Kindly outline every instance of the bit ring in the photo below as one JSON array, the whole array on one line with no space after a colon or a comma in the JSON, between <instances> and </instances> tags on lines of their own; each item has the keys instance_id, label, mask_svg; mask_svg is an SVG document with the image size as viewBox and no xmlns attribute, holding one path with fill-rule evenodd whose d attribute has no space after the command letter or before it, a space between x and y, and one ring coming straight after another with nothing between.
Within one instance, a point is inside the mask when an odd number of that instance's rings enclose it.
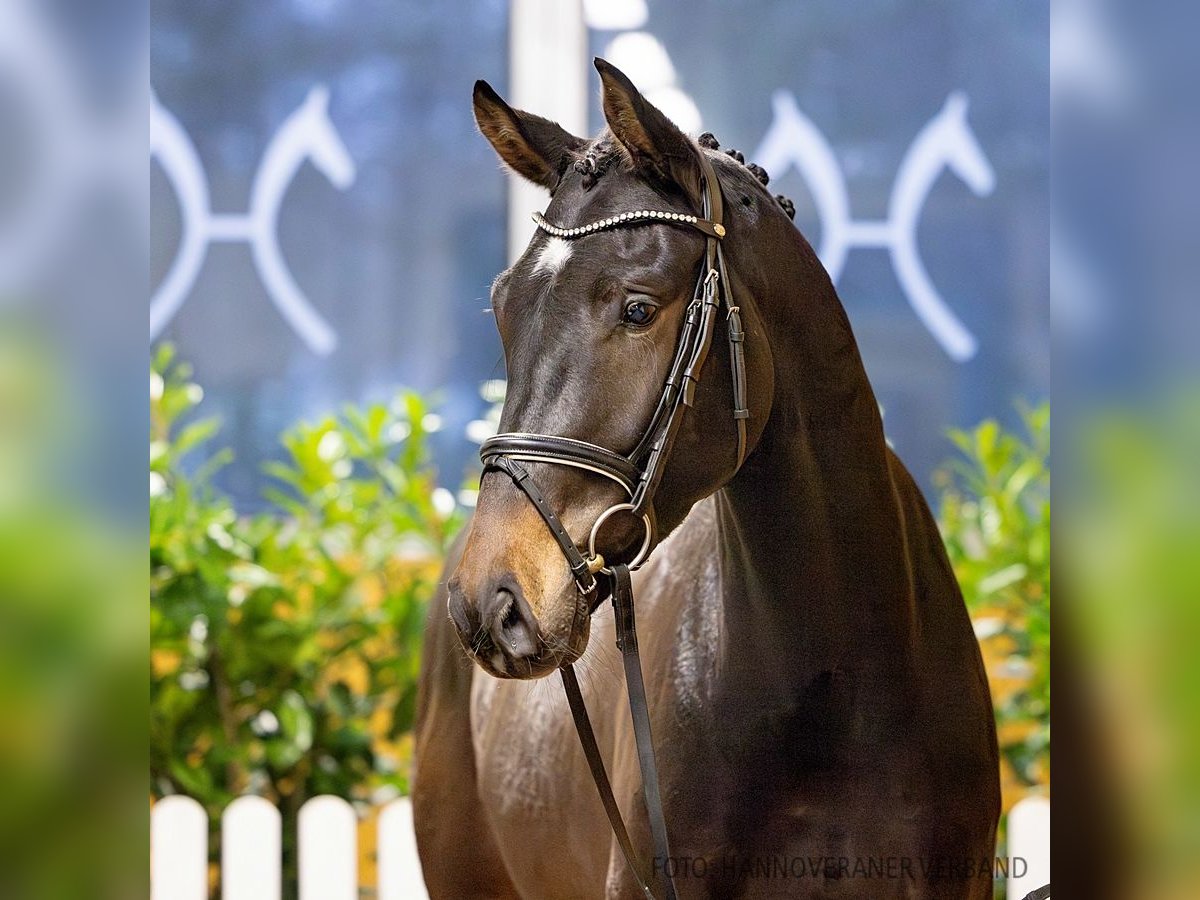
<instances>
[{"instance_id":1,"label":"bit ring","mask_svg":"<svg viewBox=\"0 0 1200 900\"><path fill-rule=\"evenodd\" d=\"M611 574L611 569L603 564L603 557L596 552L596 541L600 528L607 519L616 512L627 511L633 512L637 509L632 503L621 503L610 507L599 516L593 525L588 539L589 563L589 569L593 561L598 560L603 566L599 569L606 574ZM637 569L645 560L648 554L652 540L652 527L647 514L643 513L641 515L645 531L643 542L633 560L627 566L632 570Z\"/></svg>"}]
</instances>

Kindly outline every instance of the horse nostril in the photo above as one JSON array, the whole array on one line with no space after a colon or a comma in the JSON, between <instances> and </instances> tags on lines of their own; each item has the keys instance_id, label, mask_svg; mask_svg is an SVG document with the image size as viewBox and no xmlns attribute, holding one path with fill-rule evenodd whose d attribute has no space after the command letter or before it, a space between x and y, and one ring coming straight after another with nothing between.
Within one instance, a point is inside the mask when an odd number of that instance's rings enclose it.
<instances>
[{"instance_id":1,"label":"horse nostril","mask_svg":"<svg viewBox=\"0 0 1200 900\"><path fill-rule=\"evenodd\" d=\"M535 656L538 650L536 617L519 591L515 592L507 588L500 588L496 592L488 629L494 643L504 655L515 661Z\"/></svg>"},{"instance_id":2,"label":"horse nostril","mask_svg":"<svg viewBox=\"0 0 1200 900\"><path fill-rule=\"evenodd\" d=\"M507 611L503 614L501 625L502 631L508 631L516 627L520 621L520 614L514 599L510 596L508 602Z\"/></svg>"}]
</instances>

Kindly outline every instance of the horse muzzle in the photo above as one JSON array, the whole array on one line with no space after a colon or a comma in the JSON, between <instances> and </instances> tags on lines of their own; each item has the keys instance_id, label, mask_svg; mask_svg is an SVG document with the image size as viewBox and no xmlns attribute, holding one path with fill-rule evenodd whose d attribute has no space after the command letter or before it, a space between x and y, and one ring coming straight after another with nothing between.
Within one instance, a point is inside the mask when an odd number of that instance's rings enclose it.
<instances>
[{"instance_id":1,"label":"horse muzzle","mask_svg":"<svg viewBox=\"0 0 1200 900\"><path fill-rule=\"evenodd\" d=\"M448 610L463 649L487 672L497 677L526 679L542 677L578 659L586 648L589 635L589 597L582 596L556 545L536 514L510 484L498 481L485 487L461 557L448 582Z\"/></svg>"}]
</instances>

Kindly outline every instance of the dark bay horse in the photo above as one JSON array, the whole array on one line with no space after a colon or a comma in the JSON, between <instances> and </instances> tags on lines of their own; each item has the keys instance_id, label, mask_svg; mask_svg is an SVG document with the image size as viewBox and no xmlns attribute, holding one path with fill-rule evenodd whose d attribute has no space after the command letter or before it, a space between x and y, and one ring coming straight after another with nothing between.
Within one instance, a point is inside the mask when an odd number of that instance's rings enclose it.
<instances>
[{"instance_id":1,"label":"dark bay horse","mask_svg":"<svg viewBox=\"0 0 1200 900\"><path fill-rule=\"evenodd\" d=\"M687 138L617 70L598 59L607 129L593 142L572 135L546 119L511 108L482 81L476 85L473 107L479 127L508 167L551 191L546 218L569 227L640 208L699 213L702 153L715 171L724 198L728 279L741 310L750 414L745 462L738 468L728 354L712 353L680 431L654 503L661 540L634 580L642 657L673 859L654 863L671 868L681 897L989 898L999 798L997 749L990 696L977 644L933 518L911 476L889 448L846 314L818 257L750 167ZM610 607L579 617L577 586L552 535L525 495L501 472L483 478L475 516L448 562L443 590L430 612L419 701L413 798L419 851L429 891L434 898L575 898L640 896L613 839L557 680L539 679L574 661L619 802L641 859L653 854ZM653 415L702 262L703 234L666 224L643 224L565 241L540 231L491 292L510 380L500 429L572 437L628 453ZM613 482L575 467L527 464L573 540L585 542L595 518L623 497ZM643 532L627 515L605 525L599 549L609 561L633 556Z\"/></svg>"}]
</instances>

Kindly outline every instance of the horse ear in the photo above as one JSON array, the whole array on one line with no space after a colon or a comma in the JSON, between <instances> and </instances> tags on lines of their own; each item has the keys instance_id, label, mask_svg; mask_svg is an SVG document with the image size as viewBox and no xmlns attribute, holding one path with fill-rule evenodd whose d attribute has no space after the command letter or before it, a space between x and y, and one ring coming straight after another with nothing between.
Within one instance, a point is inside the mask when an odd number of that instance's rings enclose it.
<instances>
[{"instance_id":1,"label":"horse ear","mask_svg":"<svg viewBox=\"0 0 1200 900\"><path fill-rule=\"evenodd\" d=\"M700 189L701 173L697 157L699 150L687 136L658 109L646 100L624 73L603 59L595 58L594 64L600 74L603 87L602 104L605 117L611 132L629 154L637 167L681 188L690 196L698 197Z\"/></svg>"},{"instance_id":2,"label":"horse ear","mask_svg":"<svg viewBox=\"0 0 1200 900\"><path fill-rule=\"evenodd\" d=\"M572 135L554 122L529 113L511 108L486 81L475 82L473 97L474 116L481 132L508 166L525 178L548 189L554 188L576 152L586 145L586 140Z\"/></svg>"}]
</instances>

